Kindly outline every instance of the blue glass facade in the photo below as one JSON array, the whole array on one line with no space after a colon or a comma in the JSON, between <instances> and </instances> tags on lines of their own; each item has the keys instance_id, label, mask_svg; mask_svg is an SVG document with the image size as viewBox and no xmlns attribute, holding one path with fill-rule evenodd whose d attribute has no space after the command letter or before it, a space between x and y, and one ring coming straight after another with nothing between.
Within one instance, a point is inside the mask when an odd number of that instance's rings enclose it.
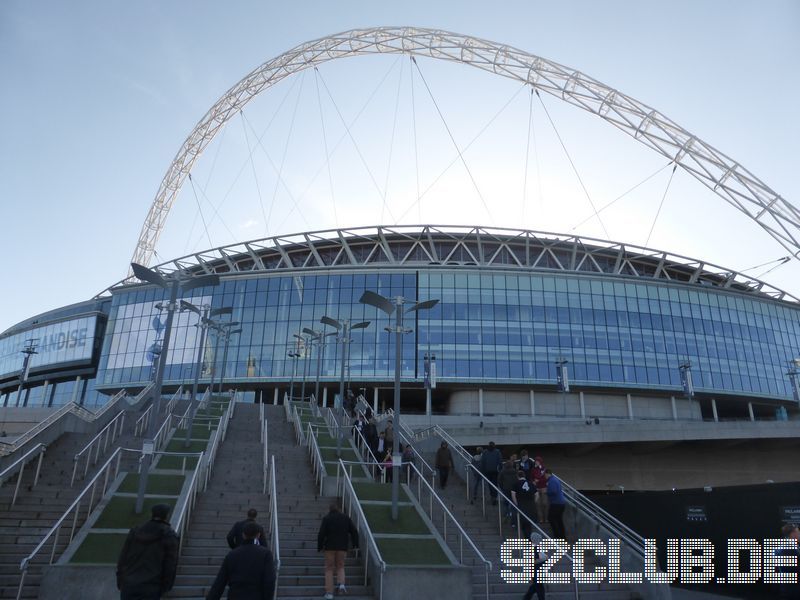
<instances>
[{"instance_id":1,"label":"blue glass facade","mask_svg":"<svg viewBox=\"0 0 800 600\"><path fill-rule=\"evenodd\" d=\"M409 313L407 325L414 330L404 338L402 365L404 380L422 380L424 353L435 353L439 377L443 382L523 385L554 384L556 359L567 358L573 385L679 391L678 363L691 360L695 388L702 392L788 398L791 394L785 372L786 362L800 353L800 310L795 305L741 292L633 278L534 272L524 269L449 268L439 265L405 270L365 268L355 271L272 273L224 278L218 287L195 290L186 300L215 307L232 306L244 332L231 340L225 379L255 384L288 381L295 365L287 355L294 334L306 327L321 330L320 317L373 321L369 328L352 334L349 378L361 382L389 382L394 374L394 343L387 332L388 318L376 309L357 302L364 290L419 300L439 298L441 303L429 312ZM152 377L152 348L160 341L160 314L153 306L164 297L161 290L140 286L115 290L97 376L98 388L116 388L143 384ZM196 316L184 313L177 319L165 379L174 382L191 380L197 351ZM341 346L329 338L321 373L328 382L338 380ZM215 359L213 336L205 345L205 378L214 364L219 371L222 349ZM307 366L310 378L316 371L315 353ZM304 358L296 364L298 376L304 371Z\"/></svg>"}]
</instances>

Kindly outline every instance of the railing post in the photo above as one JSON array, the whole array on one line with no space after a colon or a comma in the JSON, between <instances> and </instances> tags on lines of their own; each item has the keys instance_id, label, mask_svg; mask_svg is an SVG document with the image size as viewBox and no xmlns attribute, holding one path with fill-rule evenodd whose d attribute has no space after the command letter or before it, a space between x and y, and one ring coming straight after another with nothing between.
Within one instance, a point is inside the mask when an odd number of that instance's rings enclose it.
<instances>
[{"instance_id":1,"label":"railing post","mask_svg":"<svg viewBox=\"0 0 800 600\"><path fill-rule=\"evenodd\" d=\"M16 501L19 489L24 472L25 467L25 463L23 463L17 476L17 481L14 493L11 504L13 506Z\"/></svg>"},{"instance_id":2,"label":"railing post","mask_svg":"<svg viewBox=\"0 0 800 600\"><path fill-rule=\"evenodd\" d=\"M38 461L33 485L34 487L37 485L40 474L43 457L45 453L46 450L43 449L40 453L38 459Z\"/></svg>"}]
</instances>

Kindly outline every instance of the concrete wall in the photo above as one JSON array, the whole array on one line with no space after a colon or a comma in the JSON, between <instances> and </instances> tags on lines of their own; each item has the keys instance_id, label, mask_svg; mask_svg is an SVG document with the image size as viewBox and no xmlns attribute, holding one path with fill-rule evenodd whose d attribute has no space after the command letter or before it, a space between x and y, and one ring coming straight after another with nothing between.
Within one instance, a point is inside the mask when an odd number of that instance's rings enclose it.
<instances>
[{"instance_id":1,"label":"concrete wall","mask_svg":"<svg viewBox=\"0 0 800 600\"><path fill-rule=\"evenodd\" d=\"M105 598L110 599L120 597L116 585L116 567L112 565L103 566L91 565L49 565L44 571L39 590L38 599L43 600L62 600L66 598ZM65 595L65 590L70 590L69 594Z\"/></svg>"}]
</instances>

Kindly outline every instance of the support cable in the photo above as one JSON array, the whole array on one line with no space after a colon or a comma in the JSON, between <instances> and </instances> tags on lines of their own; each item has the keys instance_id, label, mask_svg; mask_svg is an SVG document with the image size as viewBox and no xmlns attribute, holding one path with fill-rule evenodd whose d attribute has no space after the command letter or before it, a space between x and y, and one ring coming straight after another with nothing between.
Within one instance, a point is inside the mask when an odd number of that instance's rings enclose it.
<instances>
[{"instance_id":1,"label":"support cable","mask_svg":"<svg viewBox=\"0 0 800 600\"><path fill-rule=\"evenodd\" d=\"M295 198L285 180L280 174L277 166L261 140L256 141L264 154L273 170L276 174L284 190L293 204L292 208L282 222L276 229L280 231L287 218L297 210L298 214L303 221L306 227L310 229L310 225L304 214L300 209L298 199ZM251 131L255 132L253 126L243 113L244 119Z\"/></svg>"},{"instance_id":2,"label":"support cable","mask_svg":"<svg viewBox=\"0 0 800 600\"><path fill-rule=\"evenodd\" d=\"M287 134L283 153L274 188L269 210L267 227L271 218L279 185L283 178L282 174L288 152L289 145L292 135L303 87L305 76L305 71L302 76L296 99L295 106L293 110L288 133Z\"/></svg>"},{"instance_id":3,"label":"support cable","mask_svg":"<svg viewBox=\"0 0 800 600\"><path fill-rule=\"evenodd\" d=\"M429 95L439 115L464 167L487 213L490 223L494 225L494 220L485 198L481 192L473 175L446 121L438 104L435 99L429 86L415 58L412 55L412 60Z\"/></svg>"},{"instance_id":4,"label":"support cable","mask_svg":"<svg viewBox=\"0 0 800 600\"><path fill-rule=\"evenodd\" d=\"M267 215L264 206L259 182L253 158L253 149L250 144L249 138L243 112L242 110L239 110L246 143L248 148L248 156L250 163L259 199L260 206L264 223L266 237L269 237L269 232Z\"/></svg>"},{"instance_id":5,"label":"support cable","mask_svg":"<svg viewBox=\"0 0 800 600\"><path fill-rule=\"evenodd\" d=\"M656 214L652 224L645 243L644 246L648 247L649 242L655 226L658 219L676 170L678 165L675 163L669 178Z\"/></svg>"},{"instance_id":6,"label":"support cable","mask_svg":"<svg viewBox=\"0 0 800 600\"><path fill-rule=\"evenodd\" d=\"M325 163L327 167L327 172L335 223L338 229L340 227L337 210L330 161L330 153L328 147L327 134L325 124L324 113L322 107L318 72L315 68L314 72L315 76L315 85L317 94L318 106L320 117L324 149L324 153L326 158Z\"/></svg>"},{"instance_id":7,"label":"support cable","mask_svg":"<svg viewBox=\"0 0 800 600\"><path fill-rule=\"evenodd\" d=\"M463 153L467 151L482 135L506 109L528 84L522 84L517 90L485 124L463 149ZM418 202L428 194L435 186L438 182L459 160L458 154L451 161L426 188L420 196ZM416 202L410 205L400 217L401 222L405 217L417 204Z\"/></svg>"},{"instance_id":8,"label":"support cable","mask_svg":"<svg viewBox=\"0 0 800 600\"><path fill-rule=\"evenodd\" d=\"M202 210L196 190L194 185L193 180L191 173L188 173L188 178L190 182L193 193L202 222L204 227L205 233L208 239L209 244L209 248L213 248L213 244L211 240L207 224L204 216Z\"/></svg>"},{"instance_id":9,"label":"support cable","mask_svg":"<svg viewBox=\"0 0 800 600\"><path fill-rule=\"evenodd\" d=\"M382 199L384 208L388 211L391 219L396 222L392 212L386 204L386 195L382 191L366 161L363 154L352 133L328 87L324 77L319 72L319 77L337 113L341 122L344 126L349 137L361 161L378 193Z\"/></svg>"},{"instance_id":10,"label":"support cable","mask_svg":"<svg viewBox=\"0 0 800 600\"><path fill-rule=\"evenodd\" d=\"M238 170L236 175L225 193L217 204L212 204L216 215L209 220L211 225L217 217L221 219L220 210L229 197L249 162L249 157L244 159ZM292 84L287 90L278 106L264 129L257 137L259 144L263 138L267 133L275 119L280 112L285 102L300 80L299 78L294 78ZM202 234L195 243L192 249L196 248L202 238ZM190 239L188 239L186 248L188 249L190 244ZM192 235L194 228L194 222L190 234ZM240 113L243 118L244 113Z\"/></svg>"},{"instance_id":11,"label":"support cable","mask_svg":"<svg viewBox=\"0 0 800 600\"><path fill-rule=\"evenodd\" d=\"M607 239L609 234L589 193L565 145L561 136L556 127L554 122L541 97L538 90L534 90L556 135L583 190L594 212L594 216L596 217L602 228Z\"/></svg>"},{"instance_id":12,"label":"support cable","mask_svg":"<svg viewBox=\"0 0 800 600\"><path fill-rule=\"evenodd\" d=\"M773 263L781 263L777 266L779 266L792 259L790 256L786 256L780 258L768 261L745 269L742 269L738 272L743 273L764 267Z\"/></svg>"},{"instance_id":13,"label":"support cable","mask_svg":"<svg viewBox=\"0 0 800 600\"><path fill-rule=\"evenodd\" d=\"M216 146L209 173L204 184L200 189L203 196L213 208L214 206L208 198L206 192L210 184L210 181L215 169L222 145L225 138L226 128L224 128L220 135L220 141ZM198 214L195 213L188 233L184 250L184 254L187 254L189 249L190 244L198 218Z\"/></svg>"},{"instance_id":14,"label":"support cable","mask_svg":"<svg viewBox=\"0 0 800 600\"><path fill-rule=\"evenodd\" d=\"M410 68L410 85L411 97L412 119L412 124L414 144L415 173L416 175L416 200L412 207L416 206L418 214L418 222L422 224L421 207L420 180L418 145L416 111L415 91L414 82L413 69ZM401 218L402 221L406 213L405 212ZM413 57L409 57L413 62Z\"/></svg>"},{"instance_id":15,"label":"support cable","mask_svg":"<svg viewBox=\"0 0 800 600\"><path fill-rule=\"evenodd\" d=\"M791 259L790 255L777 260L778 264L763 272L755 276L756 279L761 279L761 278L789 262Z\"/></svg>"},{"instance_id":16,"label":"support cable","mask_svg":"<svg viewBox=\"0 0 800 600\"><path fill-rule=\"evenodd\" d=\"M402 82L403 70L403 64L401 61L397 88L392 130L389 147L389 151L386 174L384 185L384 198L388 195L390 173L393 155L393 152L399 106L400 94ZM381 224L383 223L384 213L383 207L382 206L381 215Z\"/></svg>"},{"instance_id":17,"label":"support cable","mask_svg":"<svg viewBox=\"0 0 800 600\"><path fill-rule=\"evenodd\" d=\"M598 212L602 212L633 191L660 173L672 164L674 161L670 161L642 180L600 208ZM594 218L594 215L590 215L574 226L569 231L573 231L588 221Z\"/></svg>"},{"instance_id":18,"label":"support cable","mask_svg":"<svg viewBox=\"0 0 800 600\"><path fill-rule=\"evenodd\" d=\"M527 197L527 183L528 175L529 155L531 136L531 128L533 99L533 87L531 90L529 97L529 109L527 129L526 147L524 169L522 199L522 217L521 222L523 227L525 227L525 212Z\"/></svg>"}]
</instances>

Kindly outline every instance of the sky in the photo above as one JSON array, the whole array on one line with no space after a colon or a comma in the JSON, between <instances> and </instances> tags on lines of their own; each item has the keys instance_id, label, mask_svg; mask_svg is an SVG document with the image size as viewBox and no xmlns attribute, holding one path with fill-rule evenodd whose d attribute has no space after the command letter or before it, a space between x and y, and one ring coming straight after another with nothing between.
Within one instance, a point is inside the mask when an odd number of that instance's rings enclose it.
<instances>
[{"instance_id":1,"label":"sky","mask_svg":"<svg viewBox=\"0 0 800 600\"><path fill-rule=\"evenodd\" d=\"M212 104L255 67L302 43L348 29L388 25L438 28L503 43L576 69L654 108L744 166L796 207L800 201L797 179L800 79L800 4L793 1L550 2L341 2L82 1L3 0L0 4L0 106L4 119L0 145L0 268L5 284L0 300L0 331L39 313L93 297L125 276L140 230L159 185L183 141ZM219 245L274 235L359 225L423 223L489 225L572 233L653 247L742 271L789 254L751 221L679 168L671 179L667 161L599 119L549 96L532 97L528 88L459 64L392 56L341 59L287 78L252 100L205 149L172 209L151 265ZM763 276L767 282L800 297L800 263L796 260ZM642 184L593 218L594 212L638 184ZM746 272L756 276L774 264Z\"/></svg>"}]
</instances>

